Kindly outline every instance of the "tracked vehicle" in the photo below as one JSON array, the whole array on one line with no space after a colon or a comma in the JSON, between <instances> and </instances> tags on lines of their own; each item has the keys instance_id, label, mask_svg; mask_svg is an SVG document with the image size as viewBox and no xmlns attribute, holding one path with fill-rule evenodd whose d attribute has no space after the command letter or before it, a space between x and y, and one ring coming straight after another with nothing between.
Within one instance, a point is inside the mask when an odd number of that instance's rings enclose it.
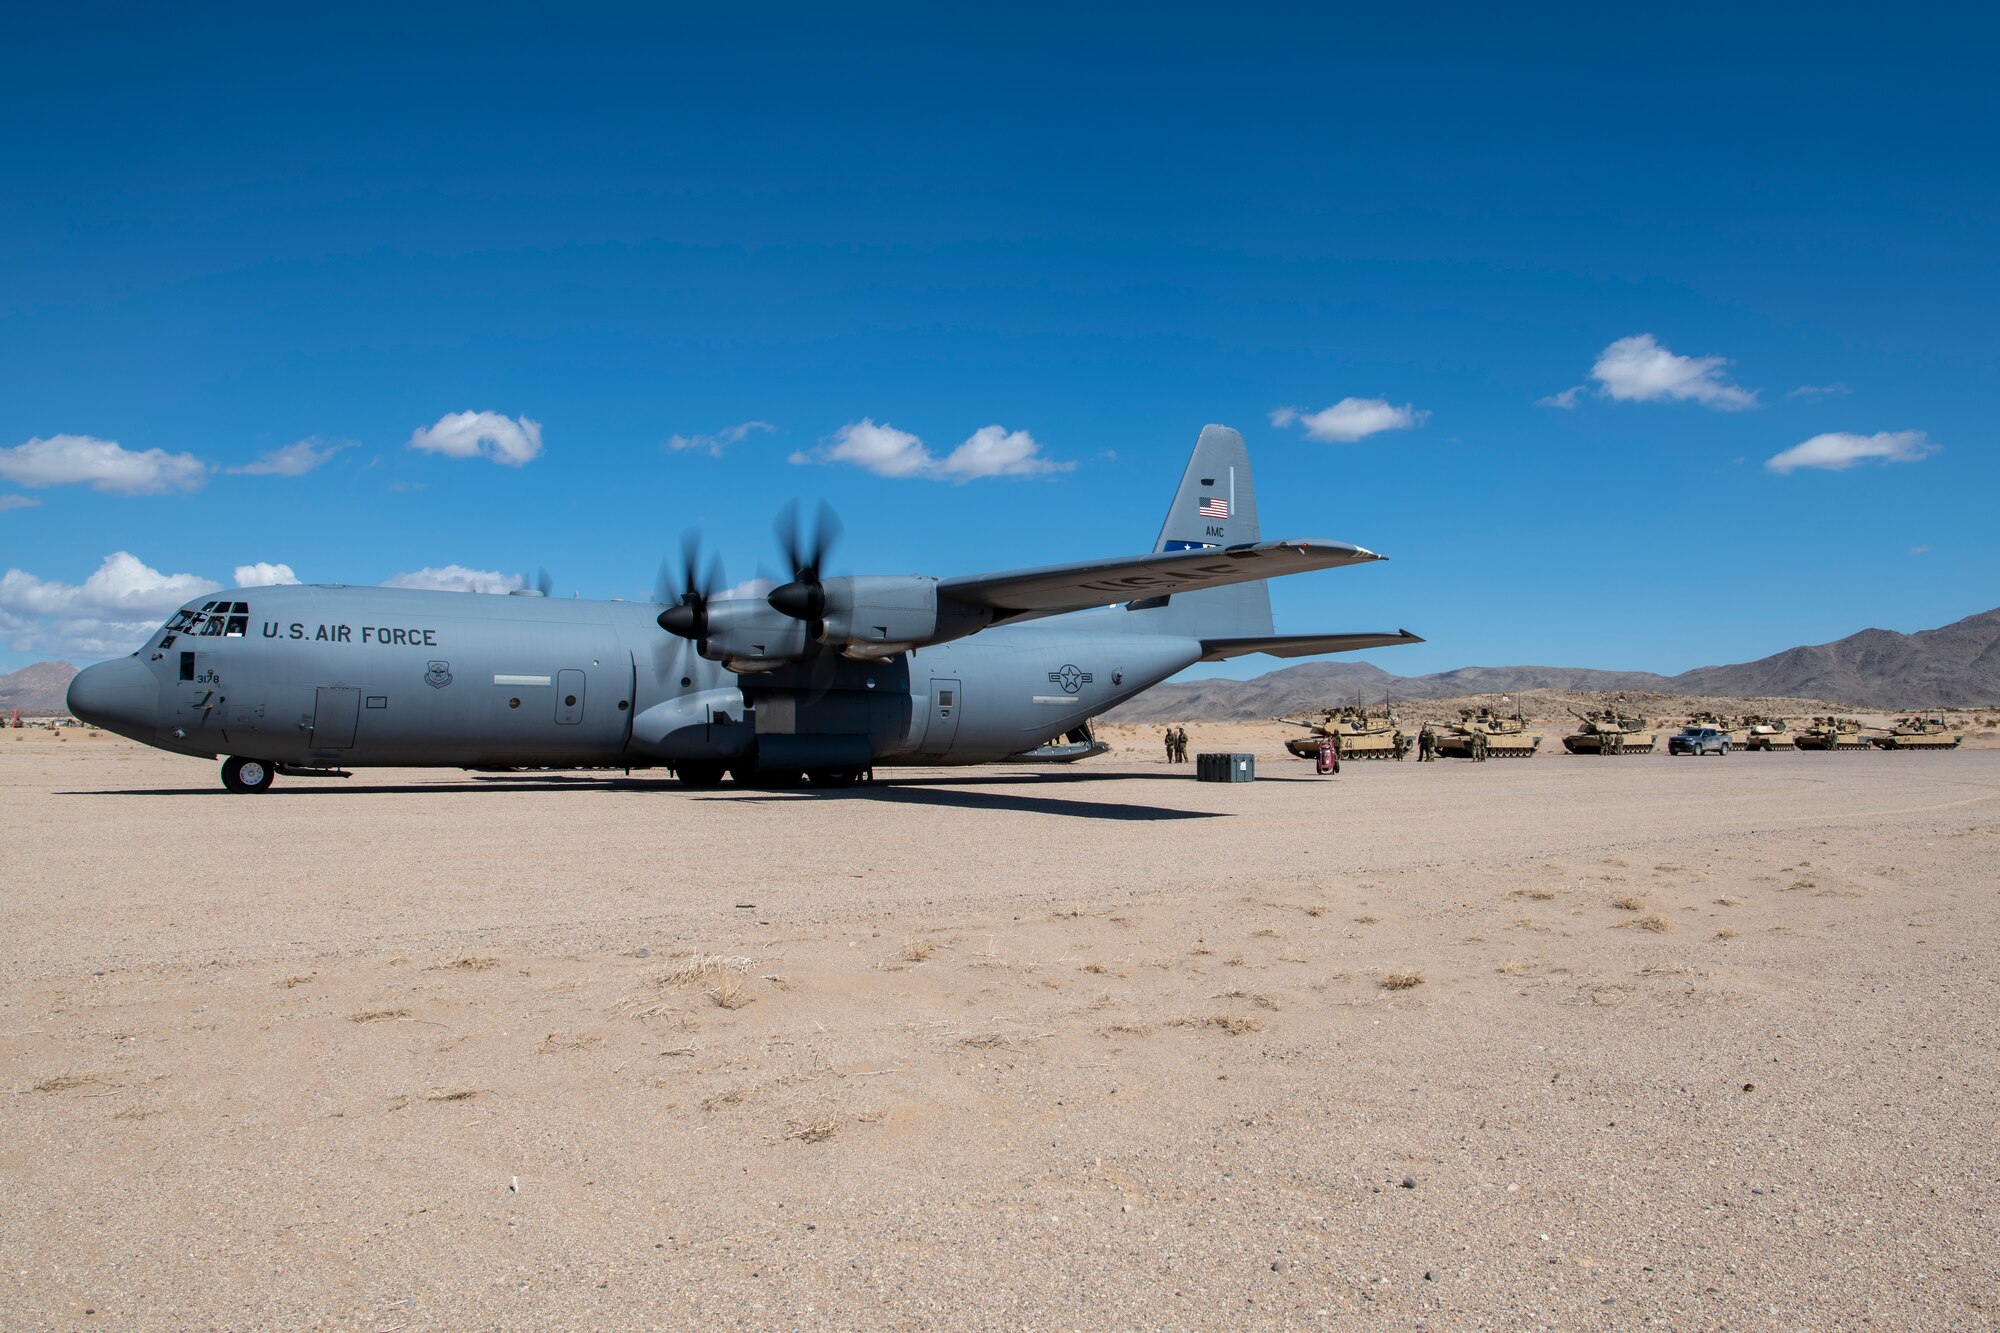
<instances>
[{"instance_id":1,"label":"tracked vehicle","mask_svg":"<svg viewBox=\"0 0 2000 1333\"><path fill-rule=\"evenodd\" d=\"M1564 737L1563 744L1570 753L1581 755L1625 755L1651 753L1657 737L1643 717L1619 714L1614 708L1582 713L1572 713L1583 723L1579 730Z\"/></svg>"},{"instance_id":2,"label":"tracked vehicle","mask_svg":"<svg viewBox=\"0 0 2000 1333\"><path fill-rule=\"evenodd\" d=\"M1869 749L1870 743L1859 721L1828 716L1815 718L1796 736L1795 743L1798 750L1827 751L1857 751Z\"/></svg>"},{"instance_id":3,"label":"tracked vehicle","mask_svg":"<svg viewBox=\"0 0 2000 1333\"><path fill-rule=\"evenodd\" d=\"M1503 716L1487 706L1476 710L1460 709L1460 722L1443 728L1437 735L1437 753L1442 757L1473 757L1477 737L1484 737L1487 755L1492 758L1534 757L1543 738L1541 734L1530 732L1524 718L1517 713L1514 717Z\"/></svg>"},{"instance_id":4,"label":"tracked vehicle","mask_svg":"<svg viewBox=\"0 0 2000 1333\"><path fill-rule=\"evenodd\" d=\"M1875 747L1887 750L1942 750L1958 748L1963 735L1950 732L1943 718L1910 716L1898 719L1896 723L1884 733L1869 738Z\"/></svg>"},{"instance_id":5,"label":"tracked vehicle","mask_svg":"<svg viewBox=\"0 0 2000 1333\"><path fill-rule=\"evenodd\" d=\"M1358 707L1327 709L1318 722L1279 719L1286 724L1307 729L1307 736L1288 739L1286 749L1295 756L1304 759L1317 759L1321 740L1333 740L1340 758L1403 760L1411 746L1410 737L1400 729L1394 714L1386 711L1377 713Z\"/></svg>"},{"instance_id":6,"label":"tracked vehicle","mask_svg":"<svg viewBox=\"0 0 2000 1333\"><path fill-rule=\"evenodd\" d=\"M1737 748L1747 752L1768 752L1795 749L1795 737L1786 718L1747 714L1742 720L1742 727L1738 733Z\"/></svg>"}]
</instances>

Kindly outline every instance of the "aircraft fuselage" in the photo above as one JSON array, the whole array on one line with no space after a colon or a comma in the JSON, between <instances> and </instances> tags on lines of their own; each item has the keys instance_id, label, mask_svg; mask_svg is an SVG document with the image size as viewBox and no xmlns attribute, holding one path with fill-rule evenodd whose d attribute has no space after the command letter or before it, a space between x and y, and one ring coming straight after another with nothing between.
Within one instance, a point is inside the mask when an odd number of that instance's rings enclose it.
<instances>
[{"instance_id":1,"label":"aircraft fuselage","mask_svg":"<svg viewBox=\"0 0 2000 1333\"><path fill-rule=\"evenodd\" d=\"M1197 639L1123 632L1102 619L1123 611L1088 612L992 629L975 638L915 649L883 660L854 660L832 653L766 673L737 675L660 628L648 604L323 585L239 589L193 600L133 656L88 669L71 695L80 716L158 748L195 756L235 755L302 770L397 766L625 768L717 764L737 770L856 769L879 763L959 764L991 761L1032 749L1198 660L1203 650Z\"/></svg>"}]
</instances>

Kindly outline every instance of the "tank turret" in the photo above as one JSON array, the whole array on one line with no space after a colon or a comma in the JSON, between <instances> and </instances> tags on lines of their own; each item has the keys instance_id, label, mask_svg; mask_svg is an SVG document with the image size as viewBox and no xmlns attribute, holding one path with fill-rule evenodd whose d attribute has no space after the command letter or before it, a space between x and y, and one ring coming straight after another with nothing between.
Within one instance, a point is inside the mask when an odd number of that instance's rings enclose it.
<instances>
[{"instance_id":1,"label":"tank turret","mask_svg":"<svg viewBox=\"0 0 2000 1333\"><path fill-rule=\"evenodd\" d=\"M1320 742L1331 739L1340 758L1401 760L1409 751L1412 739L1400 729L1396 715L1386 708L1378 712L1356 706L1323 709L1318 720L1277 719L1286 725L1305 728L1309 735L1287 739L1286 749L1295 756L1304 759L1317 759Z\"/></svg>"},{"instance_id":2,"label":"tank turret","mask_svg":"<svg viewBox=\"0 0 2000 1333\"><path fill-rule=\"evenodd\" d=\"M1582 723L1578 730L1564 737L1564 746L1571 754L1607 755L1644 754L1653 751L1656 737L1645 718L1621 713L1613 707L1583 713L1571 712Z\"/></svg>"}]
</instances>

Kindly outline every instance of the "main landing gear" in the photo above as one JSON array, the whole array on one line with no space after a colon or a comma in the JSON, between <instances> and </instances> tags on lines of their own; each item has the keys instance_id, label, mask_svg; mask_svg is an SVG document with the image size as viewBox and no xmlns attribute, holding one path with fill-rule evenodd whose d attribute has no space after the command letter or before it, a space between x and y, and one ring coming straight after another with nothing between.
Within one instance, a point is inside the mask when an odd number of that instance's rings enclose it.
<instances>
[{"instance_id":1,"label":"main landing gear","mask_svg":"<svg viewBox=\"0 0 2000 1333\"><path fill-rule=\"evenodd\" d=\"M723 764L710 761L696 761L676 764L676 775L683 786L693 789L713 789L721 786L726 772L740 786L773 789L795 786L801 776L811 788L823 790L832 790L850 787L863 778L862 770L850 768L807 769L803 774L790 773L726 770Z\"/></svg>"},{"instance_id":2,"label":"main landing gear","mask_svg":"<svg viewBox=\"0 0 2000 1333\"><path fill-rule=\"evenodd\" d=\"M275 767L264 761L232 756L225 760L221 769L222 783L229 792L239 794L266 792L271 788L275 775Z\"/></svg>"}]
</instances>

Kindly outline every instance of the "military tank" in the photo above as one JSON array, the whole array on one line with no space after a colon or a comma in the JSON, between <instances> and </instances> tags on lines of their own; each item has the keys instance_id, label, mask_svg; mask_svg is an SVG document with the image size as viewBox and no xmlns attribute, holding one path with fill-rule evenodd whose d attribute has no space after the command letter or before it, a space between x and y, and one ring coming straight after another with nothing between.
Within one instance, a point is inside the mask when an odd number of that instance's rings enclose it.
<instances>
[{"instance_id":1,"label":"military tank","mask_svg":"<svg viewBox=\"0 0 2000 1333\"><path fill-rule=\"evenodd\" d=\"M1541 734L1530 732L1524 718L1518 714L1512 717L1505 716L1488 707L1481 707L1476 712L1470 708L1460 709L1460 722L1443 727L1436 735L1437 754L1442 757L1473 757L1477 743L1476 737L1483 737L1487 755L1492 758L1533 758L1543 738Z\"/></svg>"},{"instance_id":2,"label":"military tank","mask_svg":"<svg viewBox=\"0 0 2000 1333\"><path fill-rule=\"evenodd\" d=\"M1809 724L1795 736L1796 749L1827 752L1838 751L1858 751L1870 748L1869 740L1863 733L1862 724L1855 720L1829 716L1813 718Z\"/></svg>"},{"instance_id":3,"label":"military tank","mask_svg":"<svg viewBox=\"0 0 2000 1333\"><path fill-rule=\"evenodd\" d=\"M1581 755L1623 755L1651 753L1657 737L1643 717L1619 714L1614 708L1583 713L1571 712L1582 724L1578 731L1564 737L1563 744L1570 753Z\"/></svg>"},{"instance_id":4,"label":"military tank","mask_svg":"<svg viewBox=\"0 0 2000 1333\"><path fill-rule=\"evenodd\" d=\"M1344 759L1403 759L1409 751L1412 739L1399 728L1397 717L1389 711L1374 712L1358 707L1324 710L1319 721L1279 720L1286 724L1307 729L1308 735L1286 741L1287 751L1302 759L1317 759L1320 742L1329 739L1334 740L1337 754Z\"/></svg>"},{"instance_id":5,"label":"military tank","mask_svg":"<svg viewBox=\"0 0 2000 1333\"><path fill-rule=\"evenodd\" d=\"M1748 752L1769 752L1795 749L1795 738L1785 718L1759 715L1745 715L1736 741L1732 741L1734 748Z\"/></svg>"},{"instance_id":6,"label":"military tank","mask_svg":"<svg viewBox=\"0 0 2000 1333\"><path fill-rule=\"evenodd\" d=\"M1883 750L1941 750L1958 748L1963 735L1950 732L1943 718L1910 716L1898 719L1892 727L1880 734L1869 738L1873 745Z\"/></svg>"}]
</instances>

